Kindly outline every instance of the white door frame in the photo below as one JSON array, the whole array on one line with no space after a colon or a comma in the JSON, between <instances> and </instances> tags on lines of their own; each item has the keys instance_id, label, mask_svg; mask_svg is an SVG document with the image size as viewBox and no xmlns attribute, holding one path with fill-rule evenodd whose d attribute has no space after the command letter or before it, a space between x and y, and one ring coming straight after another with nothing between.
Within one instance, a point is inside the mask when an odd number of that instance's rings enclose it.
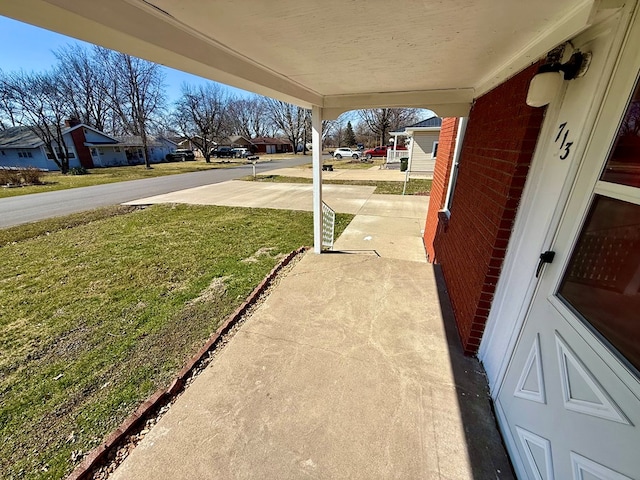
<instances>
[{"instance_id":1,"label":"white door frame","mask_svg":"<svg viewBox=\"0 0 640 480\"><path fill-rule=\"evenodd\" d=\"M586 75L602 74L594 93L585 100L581 131L574 131L573 150L569 158L562 162L558 161L558 146L553 142L558 125L567 112L563 112L563 104L569 83L565 81L565 88L548 107L519 208L479 352L479 356L487 373L492 399L496 398L538 283L534 274L540 252L547 250L552 243L588 143L592 141L592 133L597 120L604 126L608 125L613 129L607 141L607 147L625 107L627 98L616 99L615 95L621 87L617 83L629 83L626 92L631 90L637 72L631 72L624 60L626 56L640 54L636 39L640 37L640 23L635 13L636 3L630 2L623 6L618 13L619 17L614 33L609 54L601 68L591 69ZM616 68L616 85L612 86L610 81ZM607 102L603 104L606 95Z\"/></svg>"}]
</instances>

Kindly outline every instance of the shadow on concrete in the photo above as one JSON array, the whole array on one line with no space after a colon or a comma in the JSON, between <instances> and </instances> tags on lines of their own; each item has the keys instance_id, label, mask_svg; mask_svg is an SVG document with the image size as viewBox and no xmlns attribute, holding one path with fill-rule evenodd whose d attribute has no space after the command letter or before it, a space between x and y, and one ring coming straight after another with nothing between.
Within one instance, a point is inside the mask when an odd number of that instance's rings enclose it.
<instances>
[{"instance_id":1,"label":"shadow on concrete","mask_svg":"<svg viewBox=\"0 0 640 480\"><path fill-rule=\"evenodd\" d=\"M452 306L440 265L435 264L433 267L436 280L438 297L446 334L450 357L450 362L455 381L456 392L461 418L465 433L468 456L476 480L487 480L478 472L496 471L495 479L516 479L513 468L505 453L506 449L499 433L488 388L486 375L482 366L477 359L464 354L456 324ZM484 392L479 396L477 392Z\"/></svg>"},{"instance_id":2,"label":"shadow on concrete","mask_svg":"<svg viewBox=\"0 0 640 480\"><path fill-rule=\"evenodd\" d=\"M373 255L379 257L380 257L380 254L375 250L329 250L322 253L327 254L350 254L348 255L354 254L358 254Z\"/></svg>"}]
</instances>

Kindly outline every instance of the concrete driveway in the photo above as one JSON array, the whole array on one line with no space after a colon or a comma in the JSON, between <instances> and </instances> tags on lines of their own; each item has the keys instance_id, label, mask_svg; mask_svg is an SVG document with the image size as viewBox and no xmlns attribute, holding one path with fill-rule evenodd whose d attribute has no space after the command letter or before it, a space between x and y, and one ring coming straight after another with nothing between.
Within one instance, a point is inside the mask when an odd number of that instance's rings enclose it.
<instances>
[{"instance_id":1,"label":"concrete driveway","mask_svg":"<svg viewBox=\"0 0 640 480\"><path fill-rule=\"evenodd\" d=\"M313 188L311 184L228 181L222 183L207 185L127 202L127 205L141 205L163 203L177 203L242 207L255 208L267 208L312 211L312 194ZM334 185L323 185L324 200L337 212L356 214L373 194L375 187L369 186Z\"/></svg>"},{"instance_id":2,"label":"concrete driveway","mask_svg":"<svg viewBox=\"0 0 640 480\"><path fill-rule=\"evenodd\" d=\"M357 215L333 246L335 250L358 252L371 252L383 257L426 262L426 258L422 238L422 234L430 197L422 196L379 195L373 193L376 187L343 185L323 185L323 200L338 213L347 213ZM143 205L159 203L178 203L284 209L312 211L312 184L295 184L230 181L137 200L127 204L134 205Z\"/></svg>"}]
</instances>

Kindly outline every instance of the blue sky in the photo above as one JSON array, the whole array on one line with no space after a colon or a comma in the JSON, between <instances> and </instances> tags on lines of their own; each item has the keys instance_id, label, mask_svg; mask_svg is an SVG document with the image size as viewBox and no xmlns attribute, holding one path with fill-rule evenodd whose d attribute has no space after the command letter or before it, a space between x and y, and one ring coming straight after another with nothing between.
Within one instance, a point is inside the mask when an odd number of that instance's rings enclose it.
<instances>
[{"instance_id":1,"label":"blue sky","mask_svg":"<svg viewBox=\"0 0 640 480\"><path fill-rule=\"evenodd\" d=\"M16 71L22 69L26 71L39 71L46 70L52 67L56 61L53 51L70 43L79 43L83 45L91 45L84 42L4 17L0 15L0 69L6 72ZM180 86L184 82L194 85L210 81L205 79L166 67L162 67L165 73L165 80L167 97L171 103L180 96ZM232 94L240 96L247 95L247 92L231 87L227 87Z\"/></svg>"}]
</instances>

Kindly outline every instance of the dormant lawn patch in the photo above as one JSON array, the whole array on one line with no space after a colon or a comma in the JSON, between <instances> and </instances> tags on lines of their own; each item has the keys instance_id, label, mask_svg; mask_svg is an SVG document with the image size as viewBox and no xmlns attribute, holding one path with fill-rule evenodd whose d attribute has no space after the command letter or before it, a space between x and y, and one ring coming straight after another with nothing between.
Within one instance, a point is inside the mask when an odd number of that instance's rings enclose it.
<instances>
[{"instance_id":1,"label":"dormant lawn patch","mask_svg":"<svg viewBox=\"0 0 640 480\"><path fill-rule=\"evenodd\" d=\"M0 442L0 470L6 478L61 478L157 388L165 387L186 362L195 353L223 319L233 312L283 255L312 242L312 214L304 212L217 207L160 205L139 210L113 208L74 216L43 225L34 224L11 229L15 241L4 237L0 249ZM352 217L339 214L336 229L339 235Z\"/></svg>"}]
</instances>

